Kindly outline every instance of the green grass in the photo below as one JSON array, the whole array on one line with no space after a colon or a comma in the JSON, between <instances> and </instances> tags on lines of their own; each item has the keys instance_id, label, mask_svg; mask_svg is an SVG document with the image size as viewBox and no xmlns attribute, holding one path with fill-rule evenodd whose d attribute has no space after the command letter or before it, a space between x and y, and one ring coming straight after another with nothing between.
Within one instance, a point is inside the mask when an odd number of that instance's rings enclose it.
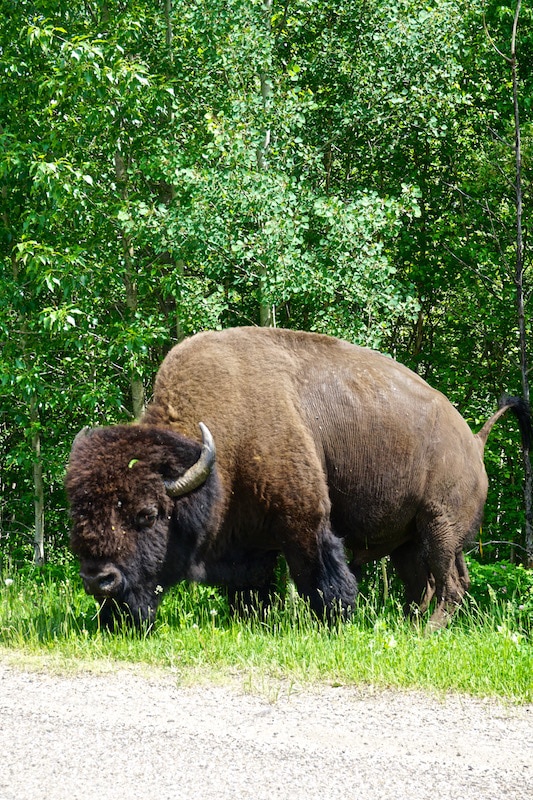
<instances>
[{"instance_id":1,"label":"green grass","mask_svg":"<svg viewBox=\"0 0 533 800\"><path fill-rule=\"evenodd\" d=\"M257 617L236 621L229 614L225 599L206 587L180 585L163 600L154 630L148 635L123 632L112 635L98 630L95 602L85 594L75 573L64 569L58 574L16 574L0 578L0 652L3 658L29 663L33 660L68 669L133 664L172 670L184 684L201 680L223 680L238 676L244 685L265 685L278 680L300 685L315 683L420 689L436 692L458 691L477 696L501 697L517 702L533 702L533 641L530 628L516 612L516 604L493 595L490 607L482 610L472 599L448 629L429 635L404 620L395 602L390 600L383 609L375 590L369 599L361 598L353 621L329 628L312 619L303 603L293 596L272 610L265 622Z\"/></svg>"}]
</instances>

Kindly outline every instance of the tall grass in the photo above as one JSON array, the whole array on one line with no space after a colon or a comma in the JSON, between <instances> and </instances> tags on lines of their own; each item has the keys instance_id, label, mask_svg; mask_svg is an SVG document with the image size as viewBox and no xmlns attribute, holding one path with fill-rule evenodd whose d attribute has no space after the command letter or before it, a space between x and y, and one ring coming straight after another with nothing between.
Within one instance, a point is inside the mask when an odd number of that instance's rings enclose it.
<instances>
[{"instance_id":1,"label":"tall grass","mask_svg":"<svg viewBox=\"0 0 533 800\"><path fill-rule=\"evenodd\" d=\"M266 615L252 615L245 619L232 619L223 596L205 587L180 585L164 599L153 631L137 634L128 631L112 634L98 630L95 601L85 595L76 575L63 572L62 576L18 575L0 578L0 644L3 654L29 659L38 656L70 668L81 663L134 663L173 669L182 682L220 679L237 674L245 684L259 684L273 680L302 684L317 682L339 685L348 684L463 692L478 696L498 696L520 702L533 702L533 643L530 630L517 620L513 605L496 597L488 611L468 602L449 628L431 635L405 621L397 604L393 600L384 605L378 596L361 597L353 621L328 627L312 619L304 603L294 596L275 604Z\"/></svg>"}]
</instances>

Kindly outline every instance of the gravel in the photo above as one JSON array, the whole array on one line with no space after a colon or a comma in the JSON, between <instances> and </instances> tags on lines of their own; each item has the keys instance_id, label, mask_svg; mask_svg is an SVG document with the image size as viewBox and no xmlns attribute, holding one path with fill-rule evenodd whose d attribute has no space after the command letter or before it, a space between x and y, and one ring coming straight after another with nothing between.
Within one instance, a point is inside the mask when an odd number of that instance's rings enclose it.
<instances>
[{"instance_id":1,"label":"gravel","mask_svg":"<svg viewBox=\"0 0 533 800\"><path fill-rule=\"evenodd\" d=\"M302 689L274 684L258 694L245 692L242 684L181 687L170 673L155 672L150 678L128 669L101 675L86 673L67 676L18 669L0 662L0 800L113 800L131 798L154 800L316 800L352 800L435 800L533 800L533 705L515 706L457 696L436 697L414 692L381 691L351 687Z\"/></svg>"}]
</instances>

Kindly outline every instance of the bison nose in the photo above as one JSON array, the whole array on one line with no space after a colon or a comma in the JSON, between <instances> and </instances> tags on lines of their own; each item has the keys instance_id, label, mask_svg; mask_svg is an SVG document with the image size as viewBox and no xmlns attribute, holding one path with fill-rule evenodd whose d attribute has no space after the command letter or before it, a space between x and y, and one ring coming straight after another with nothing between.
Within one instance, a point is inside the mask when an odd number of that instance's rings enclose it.
<instances>
[{"instance_id":1,"label":"bison nose","mask_svg":"<svg viewBox=\"0 0 533 800\"><path fill-rule=\"evenodd\" d=\"M101 596L109 596L116 593L122 584L122 575L118 568L111 565L106 565L105 567L97 568L81 568L80 575L83 581L86 592L90 594Z\"/></svg>"}]
</instances>

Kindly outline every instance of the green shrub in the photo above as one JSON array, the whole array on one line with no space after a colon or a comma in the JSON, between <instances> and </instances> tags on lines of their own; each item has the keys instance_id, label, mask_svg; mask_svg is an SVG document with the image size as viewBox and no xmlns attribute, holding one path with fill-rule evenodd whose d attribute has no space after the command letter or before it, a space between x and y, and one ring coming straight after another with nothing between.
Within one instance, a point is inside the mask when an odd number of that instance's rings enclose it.
<instances>
[{"instance_id":1,"label":"green shrub","mask_svg":"<svg viewBox=\"0 0 533 800\"><path fill-rule=\"evenodd\" d=\"M468 558L468 564L471 580L471 586L469 592L470 601L480 609L490 613L491 609L501 605L505 607L508 617L512 619L516 625L528 631L533 631L533 571L507 561L500 561L496 563L484 564Z\"/></svg>"}]
</instances>

